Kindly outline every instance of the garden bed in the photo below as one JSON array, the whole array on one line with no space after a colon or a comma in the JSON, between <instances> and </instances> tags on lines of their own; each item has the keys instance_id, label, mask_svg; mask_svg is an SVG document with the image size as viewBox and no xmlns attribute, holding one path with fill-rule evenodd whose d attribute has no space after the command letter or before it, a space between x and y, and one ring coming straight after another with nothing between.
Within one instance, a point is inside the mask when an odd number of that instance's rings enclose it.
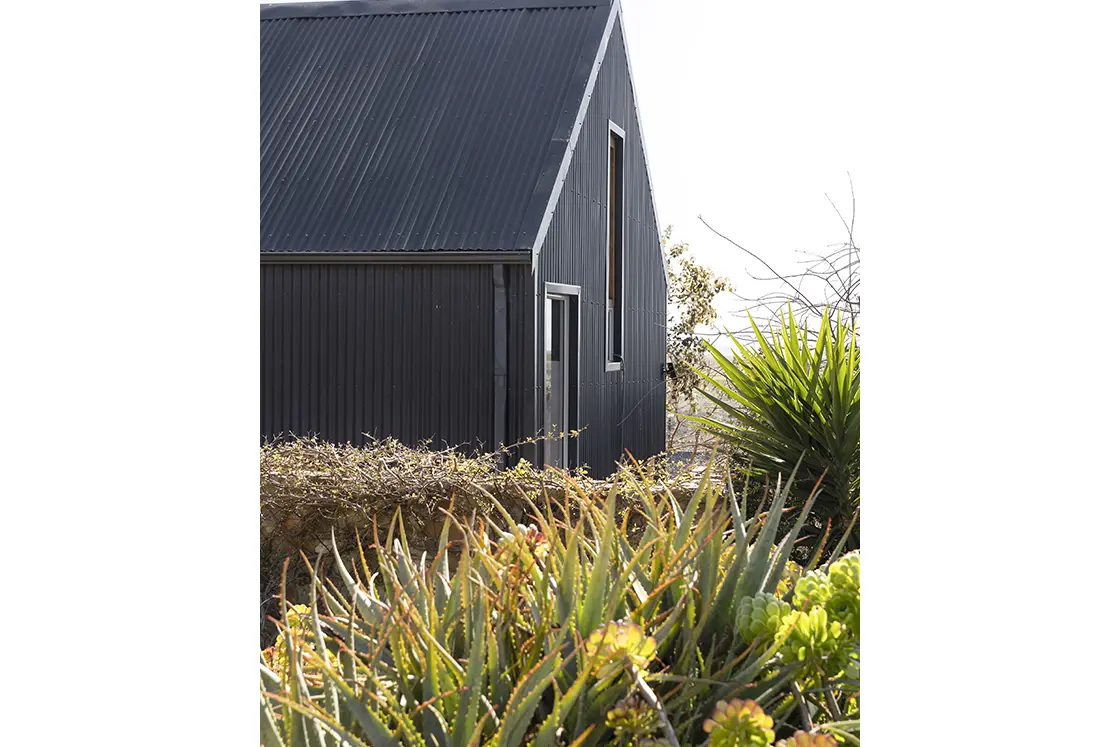
<instances>
[{"instance_id":1,"label":"garden bed","mask_svg":"<svg viewBox=\"0 0 1120 747\"><path fill-rule=\"evenodd\" d=\"M633 479L639 473L654 482L653 493L671 492L679 499L692 495L710 455L675 455L672 460L656 459L623 468L608 480L595 480L584 473L536 469L525 462L504 470L500 454L465 455L456 449L434 450L410 448L390 438L363 446L336 445L315 439L297 439L265 445L260 454L261 646L275 635L269 618L277 615L276 601L284 560L289 559L290 591L296 598L306 586L307 570L300 554L313 560L330 547L332 531L344 556L373 541L375 526L379 540L384 541L399 512L400 524L393 528L398 537L402 531L413 555L433 555L439 550L439 538L447 512L462 520L494 511L495 500L519 523L532 523L532 504L543 509L547 498L562 504L570 492L604 496L617 484L620 515L629 509L632 522L639 519ZM723 468L722 460L712 466L717 472Z\"/></svg>"}]
</instances>

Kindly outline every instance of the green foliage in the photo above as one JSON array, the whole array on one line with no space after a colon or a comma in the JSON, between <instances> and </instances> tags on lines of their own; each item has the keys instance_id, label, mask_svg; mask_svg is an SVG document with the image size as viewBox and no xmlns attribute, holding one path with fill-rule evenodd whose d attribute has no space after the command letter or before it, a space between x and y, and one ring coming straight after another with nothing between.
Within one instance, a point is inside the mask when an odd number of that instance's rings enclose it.
<instances>
[{"instance_id":1,"label":"green foliage","mask_svg":"<svg viewBox=\"0 0 1120 747\"><path fill-rule=\"evenodd\" d=\"M828 575L831 593L826 603L826 608L832 617L844 623L859 638L860 604L860 561L859 552L855 551L839 559L828 568Z\"/></svg>"},{"instance_id":2,"label":"green foliage","mask_svg":"<svg viewBox=\"0 0 1120 747\"><path fill-rule=\"evenodd\" d=\"M756 646L779 645L779 660L793 669L802 689L818 689L828 694L823 706L837 721L858 710L859 652L859 550L838 559L825 569L808 572L798 579L791 595L792 606L772 595L760 594L751 599L743 600L739 615L738 628L744 640ZM857 683L853 692L847 683Z\"/></svg>"},{"instance_id":3,"label":"green foliage","mask_svg":"<svg viewBox=\"0 0 1120 747\"><path fill-rule=\"evenodd\" d=\"M626 621L619 621L608 623L592 632L587 640L586 648L593 674L601 680L609 680L614 674L634 668L639 674L648 674L647 668L653 657L657 645L655 638L645 635L640 625Z\"/></svg>"},{"instance_id":4,"label":"green foliage","mask_svg":"<svg viewBox=\"0 0 1120 747\"><path fill-rule=\"evenodd\" d=\"M717 294L733 290L727 278L719 276L696 259L687 243L679 242L670 245L671 227L666 229L663 241L668 273L668 289L669 321L667 333L667 356L675 365L677 376L668 380L667 403L671 409L678 402L694 404L696 392L702 380L696 371L706 369L704 342L700 333L715 321L717 314L714 301Z\"/></svg>"},{"instance_id":5,"label":"green foliage","mask_svg":"<svg viewBox=\"0 0 1120 747\"><path fill-rule=\"evenodd\" d=\"M848 640L847 631L844 625L838 621L830 621L826 610L821 607L815 607L808 611L794 610L782 623L789 629L782 651L783 658L788 661L807 665L813 669L839 674L846 667L846 661L843 657Z\"/></svg>"},{"instance_id":6,"label":"green foliage","mask_svg":"<svg viewBox=\"0 0 1120 747\"><path fill-rule=\"evenodd\" d=\"M703 727L710 735L710 743L712 747L737 747L751 745L772 745L774 738L773 721L754 700L733 699L730 703L723 701L718 702L711 718L705 721Z\"/></svg>"},{"instance_id":7,"label":"green foliage","mask_svg":"<svg viewBox=\"0 0 1120 747\"><path fill-rule=\"evenodd\" d=\"M793 603L799 610L815 606L823 606L828 600L833 592L828 576L817 572L811 572L799 579L794 588Z\"/></svg>"},{"instance_id":8,"label":"green foliage","mask_svg":"<svg viewBox=\"0 0 1120 747\"><path fill-rule=\"evenodd\" d=\"M858 636L823 606L796 609L788 564L791 546L812 506L810 499L787 536L777 537L779 519L789 499L789 486L774 491L765 510L750 516L734 490L705 478L686 506L653 485L644 472L633 471L627 489L640 496L636 508L617 510L618 485L605 495L583 493L573 481L571 494L531 510L536 526L519 525L496 500L492 512L462 523L448 513L435 557L414 553L397 525L348 565L334 546L337 587L310 562L311 603L302 609L287 605L277 644L261 665L261 742L270 746L404 745L449 747L535 745L699 745L772 744L775 738L841 720L858 733L858 683L839 682L839 659L858 663ZM854 593L858 611L858 566L843 558L834 579L827 566L813 575L836 596ZM631 528L631 512L641 514L638 528ZM831 701L844 703L847 710L832 709Z\"/></svg>"},{"instance_id":9,"label":"green foliage","mask_svg":"<svg viewBox=\"0 0 1120 747\"><path fill-rule=\"evenodd\" d=\"M769 340L750 319L759 347L749 349L736 339L731 359L705 341L705 345L718 364L723 381L703 372L697 372L713 390L702 393L727 416L725 422L706 417L692 417L702 429L726 439L756 471L773 474L786 473L802 458L804 481L798 486L800 495L807 494L816 478L823 476L817 510L823 516L853 517L859 500L860 389L859 372L859 348L854 328L826 309L814 343L810 341L809 332L795 321L791 307L778 330L771 329Z\"/></svg>"},{"instance_id":10,"label":"green foliage","mask_svg":"<svg viewBox=\"0 0 1120 747\"><path fill-rule=\"evenodd\" d=\"M838 747L837 741L832 737L824 733L813 734L802 731L798 731L792 736L777 743L777 747Z\"/></svg>"},{"instance_id":11,"label":"green foliage","mask_svg":"<svg viewBox=\"0 0 1120 747\"><path fill-rule=\"evenodd\" d=\"M640 744L653 738L660 730L658 715L651 706L639 697L635 695L620 701L606 714L606 725L614 730L615 742L621 747Z\"/></svg>"},{"instance_id":12,"label":"green foliage","mask_svg":"<svg viewBox=\"0 0 1120 747\"><path fill-rule=\"evenodd\" d=\"M745 640L750 641L758 639L774 640L781 629L782 622L791 612L791 606L774 594L763 593L751 598L743 599L740 605L737 620L738 630Z\"/></svg>"}]
</instances>

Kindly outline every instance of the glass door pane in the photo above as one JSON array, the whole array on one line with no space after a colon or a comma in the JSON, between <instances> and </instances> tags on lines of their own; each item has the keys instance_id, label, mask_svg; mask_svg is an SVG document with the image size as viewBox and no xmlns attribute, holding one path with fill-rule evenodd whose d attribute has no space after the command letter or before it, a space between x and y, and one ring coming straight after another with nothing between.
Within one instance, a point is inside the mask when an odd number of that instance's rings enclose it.
<instances>
[{"instance_id":1,"label":"glass door pane","mask_svg":"<svg viewBox=\"0 0 1120 747\"><path fill-rule=\"evenodd\" d=\"M567 298L547 296L545 306L544 323L545 327L544 344L544 388L545 434L547 438L544 447L545 464L563 468L567 466L567 408L568 383L566 373L567 363L568 321Z\"/></svg>"}]
</instances>

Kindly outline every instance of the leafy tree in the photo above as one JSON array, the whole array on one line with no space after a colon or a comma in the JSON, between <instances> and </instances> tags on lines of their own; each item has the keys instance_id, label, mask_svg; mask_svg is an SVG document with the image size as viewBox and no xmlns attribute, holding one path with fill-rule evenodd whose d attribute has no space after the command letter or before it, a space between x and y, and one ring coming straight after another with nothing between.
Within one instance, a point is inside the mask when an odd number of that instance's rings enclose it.
<instances>
[{"instance_id":1,"label":"leafy tree","mask_svg":"<svg viewBox=\"0 0 1120 747\"><path fill-rule=\"evenodd\" d=\"M680 441L688 442L690 451L699 452L711 444L701 444L701 440L711 440L701 431L687 426L685 416L698 413L697 394L702 381L697 371L714 372L714 366L704 347L704 337L717 334L710 330L717 314L714 303L717 293L733 291L729 281L698 261L686 242L671 243L671 226L666 230L663 242L669 277L669 308L667 338L667 359L673 367L675 375L668 378L666 398L668 434L667 450L671 453L677 450L675 445Z\"/></svg>"},{"instance_id":2,"label":"leafy tree","mask_svg":"<svg viewBox=\"0 0 1120 747\"><path fill-rule=\"evenodd\" d=\"M671 409L676 402L694 405L701 379L694 369L707 370L711 368L703 342L705 331L716 319L714 300L717 294L733 290L727 278L718 275L697 260L686 242L670 244L672 227L668 227L663 240L669 273L669 313L667 338L668 360L674 364L676 376L669 379L667 400Z\"/></svg>"}]
</instances>

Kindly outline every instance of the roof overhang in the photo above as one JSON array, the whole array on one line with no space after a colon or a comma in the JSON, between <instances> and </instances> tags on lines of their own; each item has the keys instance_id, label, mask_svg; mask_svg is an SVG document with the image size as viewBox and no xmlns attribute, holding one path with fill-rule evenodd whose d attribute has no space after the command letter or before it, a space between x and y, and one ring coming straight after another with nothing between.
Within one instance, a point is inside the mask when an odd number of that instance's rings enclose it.
<instances>
[{"instance_id":1,"label":"roof overhang","mask_svg":"<svg viewBox=\"0 0 1120 747\"><path fill-rule=\"evenodd\" d=\"M520 251L417 251L395 252L390 251L368 252L260 252L261 264L482 264L532 264L532 251Z\"/></svg>"},{"instance_id":2,"label":"roof overhang","mask_svg":"<svg viewBox=\"0 0 1120 747\"><path fill-rule=\"evenodd\" d=\"M612 0L343 0L336 2L267 3L260 5L260 20L303 18L328 18L373 15L388 15L495 10L543 9L606 6Z\"/></svg>"}]
</instances>

